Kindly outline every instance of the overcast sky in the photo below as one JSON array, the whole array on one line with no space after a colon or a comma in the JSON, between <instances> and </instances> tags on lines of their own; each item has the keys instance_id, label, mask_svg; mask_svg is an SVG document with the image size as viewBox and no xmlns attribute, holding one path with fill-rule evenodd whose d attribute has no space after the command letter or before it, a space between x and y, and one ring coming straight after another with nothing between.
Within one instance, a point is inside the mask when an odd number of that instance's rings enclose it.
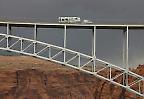
<instances>
[{"instance_id":1,"label":"overcast sky","mask_svg":"<svg viewBox=\"0 0 144 99\"><path fill-rule=\"evenodd\" d=\"M38 20L43 21L49 21L54 20L59 16L79 16L83 18L87 18L97 22L106 22L104 21L111 22L129 22L134 23L132 22L142 23L144 15L143 13L144 5L144 1L142 0L0 0L0 16L5 19L18 19L20 20L25 19L30 20L32 19L38 21Z\"/></svg>"},{"instance_id":2,"label":"overcast sky","mask_svg":"<svg viewBox=\"0 0 144 99\"><path fill-rule=\"evenodd\" d=\"M144 15L143 11L144 7L144 0L0 0L0 20L23 21L45 22L57 22L57 17L62 16L78 16L82 18L83 19L89 19L96 23L114 23L119 24L117 23L125 24L129 23L134 24L143 24L144 22ZM103 30L103 31L98 33L97 36L97 56L98 56L106 60L115 62L116 64L120 64L121 62L121 55L118 55L121 53L122 41L122 36L121 31L111 31L111 30L107 32ZM143 36L144 31L131 31L130 40L132 42L130 48L132 48L130 51L130 57L131 61L130 62L134 65L141 63L143 64L144 62L144 58L142 54L143 53L142 49L144 48L143 42L144 42L143 38L144 34ZM88 37L89 37L87 33L82 37L81 34L75 34L70 33L69 36L69 42L72 42L67 46L79 48L86 52L91 49L90 48L86 48L85 44L86 45L90 47L90 42L91 38L87 38ZM45 39L46 39L45 36L41 36ZM86 37L87 39L89 41L85 41ZM79 32L77 31L72 31L75 32ZM83 44L79 43L82 42ZM84 31L80 32L81 33Z\"/></svg>"}]
</instances>

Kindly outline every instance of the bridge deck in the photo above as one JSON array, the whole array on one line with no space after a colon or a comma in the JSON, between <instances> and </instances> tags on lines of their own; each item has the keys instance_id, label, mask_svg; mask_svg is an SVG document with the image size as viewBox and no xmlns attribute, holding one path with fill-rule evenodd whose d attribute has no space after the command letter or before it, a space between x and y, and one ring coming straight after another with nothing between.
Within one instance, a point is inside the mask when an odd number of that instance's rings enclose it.
<instances>
[{"instance_id":1,"label":"bridge deck","mask_svg":"<svg viewBox=\"0 0 144 99\"><path fill-rule=\"evenodd\" d=\"M13 26L20 27L18 26L23 27L21 26L26 27L33 27L35 25L39 26L37 27L46 28L44 27L48 28L46 27L55 28L64 28L62 27L67 26L67 28L81 28L86 29L84 28L89 29L90 29L94 27L95 25L97 28L98 29L123 29L128 26L130 30L131 29L144 29L144 24L138 24L140 25L134 24L85 24L81 23L75 24L68 24L54 23L35 23L21 22L0 22L0 26L3 25L9 24Z\"/></svg>"}]
</instances>

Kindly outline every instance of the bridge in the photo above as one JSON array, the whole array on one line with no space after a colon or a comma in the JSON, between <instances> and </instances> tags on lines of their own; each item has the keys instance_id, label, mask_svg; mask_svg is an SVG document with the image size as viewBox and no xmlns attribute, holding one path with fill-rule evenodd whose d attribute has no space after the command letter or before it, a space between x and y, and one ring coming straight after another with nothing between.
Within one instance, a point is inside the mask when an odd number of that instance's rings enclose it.
<instances>
[{"instance_id":1,"label":"bridge","mask_svg":"<svg viewBox=\"0 0 144 99\"><path fill-rule=\"evenodd\" d=\"M0 27L4 28L0 34L0 50L2 50L14 52L39 58L46 60L47 60L68 66L75 69L94 75L94 76L104 80L108 81L113 84L121 87L131 92L141 96L144 97L144 77L133 72L129 69L128 59L129 37L129 30L134 29L144 29L144 25L121 25L93 24L69 24L49 23L32 23L12 22L0 22ZM98 29L115 29L122 30L123 32L123 60L124 66L122 67L113 64L97 58L96 45L96 34ZM84 53L72 50L67 48L67 29L88 29L92 30L92 46L91 55L84 54ZM40 28L47 28L62 29L63 31L63 47L55 45L40 41L37 38L37 30ZM11 30L15 27L33 28L33 38L17 36L12 34ZM103 75L103 72L107 73L105 74L107 75ZM129 80L130 77L133 80ZM123 81L119 81L120 78ZM118 71L115 73L113 72Z\"/></svg>"}]
</instances>

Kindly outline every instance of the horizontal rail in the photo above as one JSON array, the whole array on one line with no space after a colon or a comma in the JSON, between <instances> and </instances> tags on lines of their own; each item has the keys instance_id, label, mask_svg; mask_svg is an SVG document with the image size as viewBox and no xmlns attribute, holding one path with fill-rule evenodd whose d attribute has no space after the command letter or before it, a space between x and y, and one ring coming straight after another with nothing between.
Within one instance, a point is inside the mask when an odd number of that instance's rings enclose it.
<instances>
[{"instance_id":1,"label":"horizontal rail","mask_svg":"<svg viewBox=\"0 0 144 99\"><path fill-rule=\"evenodd\" d=\"M30 27L38 26L37 29L40 25L40 27L51 26L58 28L60 27L61 29L63 27L64 29L64 26L73 27L77 28L77 27L81 28L90 27L96 27L94 26L99 27L100 27L104 29L104 28L108 29L107 28L113 29L118 28L118 29L122 29L128 26L128 27L132 29L139 28L144 28L144 25L142 24L98 24L92 23L94 24L79 23L72 24L62 23L43 23L45 22L41 23L27 22L18 22L6 21L2 21L1 20L0 25L7 25L8 24L12 26L28 27Z\"/></svg>"}]
</instances>

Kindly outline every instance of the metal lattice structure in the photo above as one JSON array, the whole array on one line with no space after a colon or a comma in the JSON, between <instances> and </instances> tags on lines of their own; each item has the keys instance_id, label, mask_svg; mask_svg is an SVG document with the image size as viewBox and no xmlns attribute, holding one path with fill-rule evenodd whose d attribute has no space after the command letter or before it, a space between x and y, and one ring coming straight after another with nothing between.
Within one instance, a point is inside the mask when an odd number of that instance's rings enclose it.
<instances>
[{"instance_id":1,"label":"metal lattice structure","mask_svg":"<svg viewBox=\"0 0 144 99\"><path fill-rule=\"evenodd\" d=\"M47 23L49 24L41 23L29 23L9 22L0 22L0 26L2 26L6 27L6 33L0 33L0 45L1 43L0 49L19 53L32 56L43 59L51 61L65 65L82 71L100 78L114 84L122 87L128 90L129 91L141 96L144 97L144 77L133 72L129 70L128 59L128 31L130 29L143 29L144 25L107 25L87 24L55 24ZM123 61L125 65L125 68L120 67L102 60L97 58L96 55L96 30L99 29L118 29L123 30ZM91 29L93 30L92 49L92 55L87 55L80 52L74 51L66 48L67 30L69 28L86 28ZM37 40L37 30L39 27L46 28L52 27L57 28L62 28L64 31L64 46L62 47L42 42ZM30 39L12 35L11 32L11 27L29 27L33 28L33 39ZM52 50L56 50L56 54L52 54ZM45 56L42 55L41 52L42 54L45 50ZM38 46L42 46L39 49ZM72 55L69 58L68 55ZM56 58L59 57L60 55L60 58ZM128 79L131 78L131 80ZM81 61L84 60L86 61Z\"/></svg>"}]
</instances>

